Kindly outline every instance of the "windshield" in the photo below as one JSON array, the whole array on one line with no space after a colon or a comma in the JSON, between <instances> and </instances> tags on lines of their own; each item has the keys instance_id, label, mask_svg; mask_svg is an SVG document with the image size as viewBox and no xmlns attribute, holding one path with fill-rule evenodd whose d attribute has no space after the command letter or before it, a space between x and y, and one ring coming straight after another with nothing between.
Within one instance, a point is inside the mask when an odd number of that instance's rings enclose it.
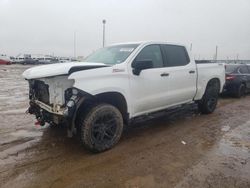
<instances>
[{"instance_id":1,"label":"windshield","mask_svg":"<svg viewBox=\"0 0 250 188\"><path fill-rule=\"evenodd\" d=\"M236 65L226 65L226 71L225 69L226 73L231 73L235 72L235 70L240 66Z\"/></svg>"},{"instance_id":2,"label":"windshield","mask_svg":"<svg viewBox=\"0 0 250 188\"><path fill-rule=\"evenodd\" d=\"M140 44L127 44L125 45L119 45L108 47L103 48L98 50L94 52L85 59L85 61L90 62L95 62L108 64L112 65L121 63L125 61L128 57L134 50Z\"/></svg>"}]
</instances>

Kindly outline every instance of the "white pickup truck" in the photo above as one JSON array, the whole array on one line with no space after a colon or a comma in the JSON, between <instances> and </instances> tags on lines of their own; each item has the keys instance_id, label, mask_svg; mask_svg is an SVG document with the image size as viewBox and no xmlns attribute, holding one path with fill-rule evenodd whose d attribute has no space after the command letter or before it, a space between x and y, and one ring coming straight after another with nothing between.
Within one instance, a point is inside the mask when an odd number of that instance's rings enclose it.
<instances>
[{"instance_id":1,"label":"white pickup truck","mask_svg":"<svg viewBox=\"0 0 250 188\"><path fill-rule=\"evenodd\" d=\"M66 123L68 127L68 133L72 136L74 132L79 134L82 143L85 147L94 152L100 152L109 149L118 142L122 134L124 124L128 124L136 118L145 115L184 104L196 102L201 113L211 113L215 110L219 93L222 91L225 80L225 69L223 64L212 63L202 64L196 64L194 60L190 57L187 49L182 45L159 42L137 42L112 45L98 50L86 58L84 62L77 62L46 65L34 67L27 70L23 73L24 78L29 81L29 90L30 105L28 112L35 115L38 121L42 125L46 123L57 124Z\"/></svg>"}]
</instances>

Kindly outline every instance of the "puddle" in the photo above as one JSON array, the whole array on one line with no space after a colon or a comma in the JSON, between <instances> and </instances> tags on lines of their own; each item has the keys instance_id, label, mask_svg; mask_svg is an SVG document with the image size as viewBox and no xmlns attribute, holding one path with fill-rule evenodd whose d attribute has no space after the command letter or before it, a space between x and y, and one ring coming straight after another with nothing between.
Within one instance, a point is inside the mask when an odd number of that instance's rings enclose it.
<instances>
[{"instance_id":1,"label":"puddle","mask_svg":"<svg viewBox=\"0 0 250 188\"><path fill-rule=\"evenodd\" d=\"M250 121L236 128L225 134L219 142L209 154L200 162L191 169L188 172L181 182L177 184L176 188L187 187L204 187L204 183L207 185L211 184L220 187L219 185L224 185L223 187L231 187L231 186L224 186L226 185L231 185L234 187L250 187L250 136ZM222 129L225 131L229 131L230 127L225 125Z\"/></svg>"},{"instance_id":2,"label":"puddle","mask_svg":"<svg viewBox=\"0 0 250 188\"><path fill-rule=\"evenodd\" d=\"M219 150L218 148L220 154L230 156L239 156L240 153L242 158L250 158L250 136L249 138L250 132L250 121L249 121L244 124L231 131L224 135L222 140L220 141L219 146Z\"/></svg>"}]
</instances>

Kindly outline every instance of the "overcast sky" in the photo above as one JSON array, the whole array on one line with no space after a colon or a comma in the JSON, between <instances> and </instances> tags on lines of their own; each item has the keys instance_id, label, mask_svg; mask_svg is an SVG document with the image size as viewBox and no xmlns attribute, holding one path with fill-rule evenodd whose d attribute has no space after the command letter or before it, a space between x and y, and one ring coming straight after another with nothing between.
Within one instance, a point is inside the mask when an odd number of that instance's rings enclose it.
<instances>
[{"instance_id":1,"label":"overcast sky","mask_svg":"<svg viewBox=\"0 0 250 188\"><path fill-rule=\"evenodd\" d=\"M193 53L196 58L212 58L215 52L215 45L219 46L218 55L219 60L228 58L233 59L239 54L239 59L250 59L250 0L0 0L0 53L4 53L10 55L16 55L20 53L51 54L66 56L74 56L74 32L76 32L77 49L75 54L85 56L94 50L102 46L102 19L107 19L106 30L106 43L109 44L120 42L149 40L153 40L175 42L187 45L193 44Z\"/></svg>"}]
</instances>

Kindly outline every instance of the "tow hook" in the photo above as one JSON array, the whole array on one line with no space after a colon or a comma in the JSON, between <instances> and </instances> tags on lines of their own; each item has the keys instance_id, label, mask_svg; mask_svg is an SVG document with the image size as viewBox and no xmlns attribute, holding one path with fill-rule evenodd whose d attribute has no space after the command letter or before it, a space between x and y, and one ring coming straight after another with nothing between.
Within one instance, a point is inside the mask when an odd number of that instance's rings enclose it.
<instances>
[{"instance_id":1,"label":"tow hook","mask_svg":"<svg viewBox=\"0 0 250 188\"><path fill-rule=\"evenodd\" d=\"M45 124L45 120L44 122L43 118L39 117L37 118L37 122L35 122L35 126L36 125L44 126Z\"/></svg>"},{"instance_id":2,"label":"tow hook","mask_svg":"<svg viewBox=\"0 0 250 188\"><path fill-rule=\"evenodd\" d=\"M34 123L36 124L34 125L40 125L40 121L38 121Z\"/></svg>"}]
</instances>

